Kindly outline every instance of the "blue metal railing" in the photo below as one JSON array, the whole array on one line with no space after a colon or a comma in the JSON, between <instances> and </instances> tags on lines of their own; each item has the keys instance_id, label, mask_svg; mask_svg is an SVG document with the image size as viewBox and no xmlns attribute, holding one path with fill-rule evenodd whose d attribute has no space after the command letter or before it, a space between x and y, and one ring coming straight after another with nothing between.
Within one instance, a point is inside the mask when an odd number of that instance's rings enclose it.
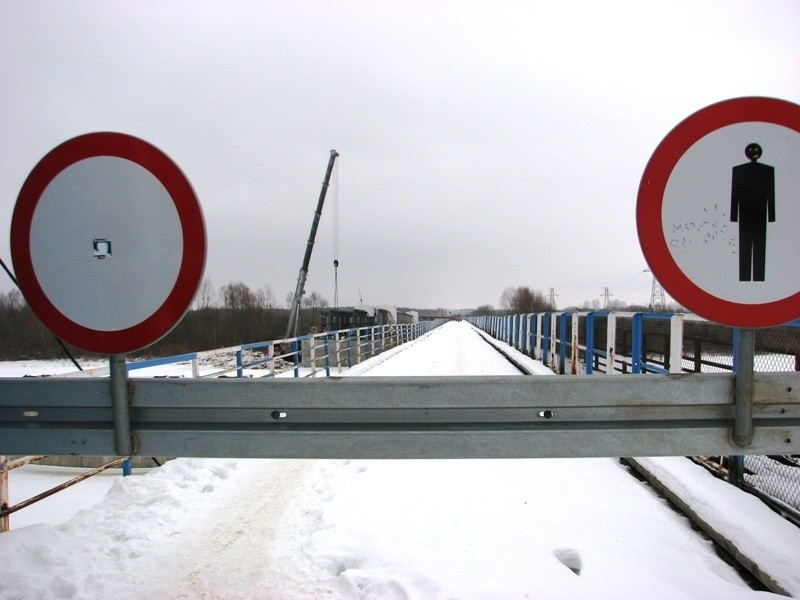
<instances>
[{"instance_id":1,"label":"blue metal railing","mask_svg":"<svg viewBox=\"0 0 800 600\"><path fill-rule=\"evenodd\" d=\"M496 338L541 361L559 373L651 373L669 373L735 370L730 336L736 337L739 330L727 328L726 341L683 337L685 323L725 328L690 314L674 313L575 311L565 311L493 316L467 317L468 321ZM716 347L718 351L721 346L728 346L723 356L716 356L706 347ZM800 327L799 320L786 325L792 327ZM658 338L660 344L654 344L652 338ZM664 322L665 326L656 326L657 322ZM796 363L800 366L800 355Z\"/></svg>"},{"instance_id":2,"label":"blue metal railing","mask_svg":"<svg viewBox=\"0 0 800 600\"><path fill-rule=\"evenodd\" d=\"M235 373L235 377L242 378L247 370L251 371L250 376L266 377L291 376L298 378L303 377L331 376L332 369L346 369L396 346L414 340L441 324L441 320L404 324L379 325L304 335L292 338L246 343L233 347L132 362L127 364L128 372L172 364L192 362L192 377L223 377ZM218 366L201 375L199 367L200 360L207 360L213 356ZM255 375L254 370L266 372ZM219 362L232 364L221 366Z\"/></svg>"}]
</instances>

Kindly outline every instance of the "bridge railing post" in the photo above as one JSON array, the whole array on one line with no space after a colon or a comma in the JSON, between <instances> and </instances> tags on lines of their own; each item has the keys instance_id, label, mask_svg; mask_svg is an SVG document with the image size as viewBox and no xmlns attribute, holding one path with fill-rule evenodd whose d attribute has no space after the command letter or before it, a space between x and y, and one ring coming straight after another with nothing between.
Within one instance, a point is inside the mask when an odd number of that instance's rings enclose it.
<instances>
[{"instance_id":1,"label":"bridge railing post","mask_svg":"<svg viewBox=\"0 0 800 600\"><path fill-rule=\"evenodd\" d=\"M571 350L571 374L577 374L577 368L579 360L579 326L580 314L576 312L572 314L572 321L571 325L572 329L571 334L572 345Z\"/></svg>"},{"instance_id":2,"label":"bridge railing post","mask_svg":"<svg viewBox=\"0 0 800 600\"><path fill-rule=\"evenodd\" d=\"M684 315L680 313L675 313L670 319L670 349L669 372L675 374L682 373L682 357L683 335Z\"/></svg>"},{"instance_id":3,"label":"bridge railing post","mask_svg":"<svg viewBox=\"0 0 800 600\"><path fill-rule=\"evenodd\" d=\"M587 312L585 321L586 333L585 368L585 372L589 375L593 374L594 362L594 344L595 312Z\"/></svg>"},{"instance_id":4,"label":"bridge railing post","mask_svg":"<svg viewBox=\"0 0 800 600\"><path fill-rule=\"evenodd\" d=\"M632 374L641 374L642 370L643 333L643 314L638 312L633 315L632 320L631 349L631 370Z\"/></svg>"},{"instance_id":5,"label":"bridge railing post","mask_svg":"<svg viewBox=\"0 0 800 600\"><path fill-rule=\"evenodd\" d=\"M616 334L617 314L614 312L609 312L607 319L607 333L606 346L607 350L606 357L606 375L613 375L615 371L616 353Z\"/></svg>"},{"instance_id":6,"label":"bridge railing post","mask_svg":"<svg viewBox=\"0 0 800 600\"><path fill-rule=\"evenodd\" d=\"M558 334L559 342L559 359L558 370L559 374L565 374L566 370L565 366L566 358L567 334L567 325L569 313L561 313L559 316L559 330Z\"/></svg>"}]
</instances>

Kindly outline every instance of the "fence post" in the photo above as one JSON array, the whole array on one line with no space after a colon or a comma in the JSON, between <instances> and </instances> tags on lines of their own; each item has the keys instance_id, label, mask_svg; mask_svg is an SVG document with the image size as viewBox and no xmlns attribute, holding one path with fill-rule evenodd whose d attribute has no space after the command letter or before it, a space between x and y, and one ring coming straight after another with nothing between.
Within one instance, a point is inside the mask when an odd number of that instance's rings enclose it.
<instances>
[{"instance_id":1,"label":"fence post","mask_svg":"<svg viewBox=\"0 0 800 600\"><path fill-rule=\"evenodd\" d=\"M348 368L352 368L353 364L353 353L352 334L353 330L349 328L347 332L348 346L347 350L348 358Z\"/></svg>"},{"instance_id":2,"label":"fence post","mask_svg":"<svg viewBox=\"0 0 800 600\"><path fill-rule=\"evenodd\" d=\"M682 372L682 355L684 315L680 313L676 313L670 319L670 343L669 350L670 354L668 371L672 374L678 374Z\"/></svg>"},{"instance_id":3,"label":"fence post","mask_svg":"<svg viewBox=\"0 0 800 600\"><path fill-rule=\"evenodd\" d=\"M237 378L243 378L243 351L240 347L240 349L236 351L236 356L235 354L237 368L236 373Z\"/></svg>"},{"instance_id":4,"label":"fence post","mask_svg":"<svg viewBox=\"0 0 800 600\"><path fill-rule=\"evenodd\" d=\"M269 370L272 377L275 377L274 353L274 343L270 341L267 347L267 350Z\"/></svg>"},{"instance_id":5,"label":"fence post","mask_svg":"<svg viewBox=\"0 0 800 600\"><path fill-rule=\"evenodd\" d=\"M311 377L316 377L316 348L317 338L316 334L309 335L309 360L311 367Z\"/></svg>"},{"instance_id":6,"label":"fence post","mask_svg":"<svg viewBox=\"0 0 800 600\"><path fill-rule=\"evenodd\" d=\"M531 318L531 314L525 314L523 318L524 325L522 330L521 351L526 354L530 355L530 336Z\"/></svg>"},{"instance_id":7,"label":"fence post","mask_svg":"<svg viewBox=\"0 0 800 600\"><path fill-rule=\"evenodd\" d=\"M4 468L8 460L8 455L0 455L0 510L6 510L9 508L8 471ZM0 533L9 531L10 525L10 518L9 514L4 516L0 517Z\"/></svg>"},{"instance_id":8,"label":"fence post","mask_svg":"<svg viewBox=\"0 0 800 600\"><path fill-rule=\"evenodd\" d=\"M519 323L518 315L511 315L511 336L508 341L508 345L512 347L512 348L516 348L517 344L517 330Z\"/></svg>"},{"instance_id":9,"label":"fence post","mask_svg":"<svg viewBox=\"0 0 800 600\"><path fill-rule=\"evenodd\" d=\"M541 359L544 365L549 366L550 358L550 339L551 331L552 313L543 313L542 323L540 329L541 339L539 344L541 351Z\"/></svg>"},{"instance_id":10,"label":"fence post","mask_svg":"<svg viewBox=\"0 0 800 600\"><path fill-rule=\"evenodd\" d=\"M330 362L329 343L329 339L330 333L326 332L323 339L324 341L324 366L326 374L326 377L330 377Z\"/></svg>"},{"instance_id":11,"label":"fence post","mask_svg":"<svg viewBox=\"0 0 800 600\"><path fill-rule=\"evenodd\" d=\"M559 353L558 351L559 359L558 370L559 374L565 374L566 349L567 337L567 319L568 313L559 313L558 320L559 329L558 333L559 343Z\"/></svg>"},{"instance_id":12,"label":"fence post","mask_svg":"<svg viewBox=\"0 0 800 600\"><path fill-rule=\"evenodd\" d=\"M606 360L606 375L612 375L615 371L615 364L616 358L615 354L616 338L616 326L617 316L614 312L610 312L607 317L607 330L606 345L607 349Z\"/></svg>"},{"instance_id":13,"label":"fence post","mask_svg":"<svg viewBox=\"0 0 800 600\"><path fill-rule=\"evenodd\" d=\"M585 363L585 373L589 375L593 374L594 350L594 330L595 312L589 312L586 316L586 340Z\"/></svg>"},{"instance_id":14,"label":"fence post","mask_svg":"<svg viewBox=\"0 0 800 600\"><path fill-rule=\"evenodd\" d=\"M702 372L702 347L700 338L694 338L694 372L698 373ZM736 330L734 330L734 339L736 335ZM734 362L735 360L735 352L734 354Z\"/></svg>"},{"instance_id":15,"label":"fence post","mask_svg":"<svg viewBox=\"0 0 800 600\"><path fill-rule=\"evenodd\" d=\"M642 370L643 332L643 317L642 313L635 313L632 318L631 349L631 370L632 374L640 374Z\"/></svg>"},{"instance_id":16,"label":"fence post","mask_svg":"<svg viewBox=\"0 0 800 600\"><path fill-rule=\"evenodd\" d=\"M580 317L578 312L572 314L572 328L571 337L572 341L571 356L572 363L571 370L571 374L577 374L577 367L579 359L579 321Z\"/></svg>"}]
</instances>

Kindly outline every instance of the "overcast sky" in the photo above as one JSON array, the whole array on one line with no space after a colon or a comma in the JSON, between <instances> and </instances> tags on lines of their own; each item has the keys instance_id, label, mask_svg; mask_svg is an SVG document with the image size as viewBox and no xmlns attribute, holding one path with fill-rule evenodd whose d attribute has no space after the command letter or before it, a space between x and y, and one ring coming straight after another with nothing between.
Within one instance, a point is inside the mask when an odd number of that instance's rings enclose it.
<instances>
[{"instance_id":1,"label":"overcast sky","mask_svg":"<svg viewBox=\"0 0 800 600\"><path fill-rule=\"evenodd\" d=\"M334 199L338 199L339 304L357 303L456 308L498 303L504 287L522 285L556 292L559 308L600 298L605 286L615 299L647 304L652 282L636 234L635 205L640 176L657 143L681 120L711 103L738 96L770 96L800 103L800 1L680 1L492 2L13 2L0 3L0 195L0 256L9 263L8 230L19 189L34 165L60 142L92 131L118 131L146 139L170 156L190 179L203 208L208 236L206 275L216 288L234 280L259 288L269 284L280 303L294 287L331 148L340 152L336 177L324 209L306 288L334 301Z\"/></svg>"}]
</instances>

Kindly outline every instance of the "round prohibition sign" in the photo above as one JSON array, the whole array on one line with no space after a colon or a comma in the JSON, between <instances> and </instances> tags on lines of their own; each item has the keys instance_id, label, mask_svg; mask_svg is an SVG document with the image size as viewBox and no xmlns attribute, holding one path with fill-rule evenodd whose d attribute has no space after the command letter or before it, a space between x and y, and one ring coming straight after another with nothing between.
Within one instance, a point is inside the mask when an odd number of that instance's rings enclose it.
<instances>
[{"instance_id":1,"label":"round prohibition sign","mask_svg":"<svg viewBox=\"0 0 800 600\"><path fill-rule=\"evenodd\" d=\"M109 354L122 354L143 348L167 334L185 314L201 281L206 257L206 235L202 211L189 181L171 159L157 148L138 138L119 133L103 132L78 136L54 148L37 164L23 184L16 203L11 224L11 246L12 258L20 288L33 312L59 338L86 351Z\"/></svg>"},{"instance_id":2,"label":"round prohibition sign","mask_svg":"<svg viewBox=\"0 0 800 600\"><path fill-rule=\"evenodd\" d=\"M720 102L701 109L678 124L657 147L644 170L638 192L636 216L639 244L654 275L672 297L688 309L708 319L735 327L770 327L800 318L800 201L800 106L783 100L759 97L744 97ZM756 187L761 207L758 217L745 216L740 182L741 168L769 172Z\"/></svg>"}]
</instances>

